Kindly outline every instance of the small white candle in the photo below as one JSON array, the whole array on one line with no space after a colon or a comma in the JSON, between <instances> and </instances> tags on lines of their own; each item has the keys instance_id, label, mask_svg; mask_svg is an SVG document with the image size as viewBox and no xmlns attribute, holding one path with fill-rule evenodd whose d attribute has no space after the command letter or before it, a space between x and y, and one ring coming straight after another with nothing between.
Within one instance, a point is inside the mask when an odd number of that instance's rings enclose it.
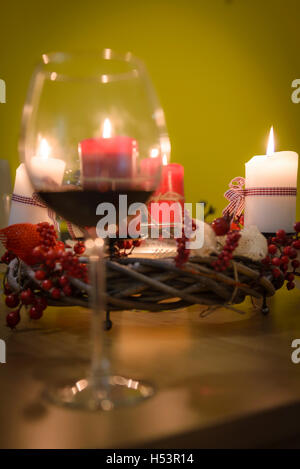
<instances>
[{"instance_id":1,"label":"small white candle","mask_svg":"<svg viewBox=\"0 0 300 469\"><path fill-rule=\"evenodd\" d=\"M46 178L53 181L59 185L62 183L65 167L65 162L58 159L50 158L50 148L46 140L42 138L40 145L38 156L36 156L31 159L32 169L32 175L39 180ZM12 200L9 220L9 225L20 223L33 223L48 222L53 225L53 220L50 219L48 215L48 209ZM14 189L13 193L18 196L31 198L34 192L34 190L30 181L24 164L23 163L17 168Z\"/></svg>"},{"instance_id":2,"label":"small white candle","mask_svg":"<svg viewBox=\"0 0 300 469\"><path fill-rule=\"evenodd\" d=\"M297 188L298 153L291 151L274 152L274 141L273 128L271 128L268 147L267 151L267 155L254 156L251 160L246 163L246 172L245 185L246 189L268 187L266 188L279 187ZM296 196L249 196L247 195L245 199L245 226L256 225L262 233L274 233L279 229L283 229L287 232L292 232L296 213Z\"/></svg>"}]
</instances>

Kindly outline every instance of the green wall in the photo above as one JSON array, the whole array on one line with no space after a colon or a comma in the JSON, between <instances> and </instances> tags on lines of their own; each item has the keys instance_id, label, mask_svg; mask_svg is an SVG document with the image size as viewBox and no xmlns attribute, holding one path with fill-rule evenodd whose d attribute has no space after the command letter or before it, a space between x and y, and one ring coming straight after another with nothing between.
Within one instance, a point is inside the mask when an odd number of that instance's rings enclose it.
<instances>
[{"instance_id":1,"label":"green wall","mask_svg":"<svg viewBox=\"0 0 300 469\"><path fill-rule=\"evenodd\" d=\"M300 150L300 138L299 131L300 106L291 102L291 80L300 77L299 31L300 21L300 0L123 0L86 0L81 2L74 0L18 1L12 0L0 3L0 77L7 83L7 104L0 104L0 158L9 158L14 172L18 163L17 145L21 112L29 79L34 65L43 52L55 50L101 49L107 47L122 51L129 50L143 59L146 63L165 111L172 147L172 161L184 164L186 176L186 198L190 203L205 198L218 207L219 213L226 202L222 196L231 177L244 174L244 164L252 155L264 153L270 125L274 125L277 138L277 150ZM300 216L300 202L298 208L298 220Z\"/></svg>"}]
</instances>

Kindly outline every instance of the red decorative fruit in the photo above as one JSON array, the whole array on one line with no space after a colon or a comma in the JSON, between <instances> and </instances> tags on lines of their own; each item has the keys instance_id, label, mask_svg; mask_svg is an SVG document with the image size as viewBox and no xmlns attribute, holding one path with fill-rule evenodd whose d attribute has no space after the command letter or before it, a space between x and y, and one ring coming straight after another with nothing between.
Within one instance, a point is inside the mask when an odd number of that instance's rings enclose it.
<instances>
[{"instance_id":1,"label":"red decorative fruit","mask_svg":"<svg viewBox=\"0 0 300 469\"><path fill-rule=\"evenodd\" d=\"M300 231L300 222L296 222L294 225L294 229L298 234Z\"/></svg>"},{"instance_id":2,"label":"red decorative fruit","mask_svg":"<svg viewBox=\"0 0 300 469\"><path fill-rule=\"evenodd\" d=\"M298 251L300 248L300 239L297 240L292 243L293 248L297 249Z\"/></svg>"},{"instance_id":3,"label":"red decorative fruit","mask_svg":"<svg viewBox=\"0 0 300 469\"><path fill-rule=\"evenodd\" d=\"M229 230L230 229L230 225L228 221L225 217L219 217L221 218L216 218L212 223L211 225L217 236L222 236L226 234Z\"/></svg>"},{"instance_id":4,"label":"red decorative fruit","mask_svg":"<svg viewBox=\"0 0 300 469\"><path fill-rule=\"evenodd\" d=\"M27 305L31 304L33 302L34 298L32 291L29 289L26 290L21 292L20 297L20 301L21 299L22 304Z\"/></svg>"},{"instance_id":5,"label":"red decorative fruit","mask_svg":"<svg viewBox=\"0 0 300 469\"><path fill-rule=\"evenodd\" d=\"M35 273L35 278L40 281L45 279L46 275L46 272L42 270L37 270Z\"/></svg>"},{"instance_id":6,"label":"red decorative fruit","mask_svg":"<svg viewBox=\"0 0 300 469\"><path fill-rule=\"evenodd\" d=\"M5 302L6 304L9 308L13 308L17 306L18 306L19 302L19 298L18 297L16 294L8 294L10 295L6 296Z\"/></svg>"},{"instance_id":7,"label":"red decorative fruit","mask_svg":"<svg viewBox=\"0 0 300 469\"><path fill-rule=\"evenodd\" d=\"M44 297L38 296L36 296L34 300L34 306L35 306L42 310L46 309L47 305L47 301Z\"/></svg>"},{"instance_id":8,"label":"red decorative fruit","mask_svg":"<svg viewBox=\"0 0 300 469\"><path fill-rule=\"evenodd\" d=\"M52 298L57 299L59 299L61 295L61 292L59 288L54 288L51 290L51 294Z\"/></svg>"},{"instance_id":9,"label":"red decorative fruit","mask_svg":"<svg viewBox=\"0 0 300 469\"><path fill-rule=\"evenodd\" d=\"M52 287L52 281L48 279L47 279L43 281L42 284L42 288L47 291L51 289Z\"/></svg>"},{"instance_id":10,"label":"red decorative fruit","mask_svg":"<svg viewBox=\"0 0 300 469\"><path fill-rule=\"evenodd\" d=\"M289 256L290 259L295 259L297 256L297 251L293 248L291 248Z\"/></svg>"},{"instance_id":11,"label":"red decorative fruit","mask_svg":"<svg viewBox=\"0 0 300 469\"><path fill-rule=\"evenodd\" d=\"M7 314L6 318L7 326L13 329L13 328L17 327L16 326L20 321L20 317L19 310L14 310L16 311L11 311L11 312Z\"/></svg>"},{"instance_id":12,"label":"red decorative fruit","mask_svg":"<svg viewBox=\"0 0 300 469\"><path fill-rule=\"evenodd\" d=\"M59 278L59 282L60 286L64 287L65 286L69 284L69 280L67 276L64 275Z\"/></svg>"},{"instance_id":13,"label":"red decorative fruit","mask_svg":"<svg viewBox=\"0 0 300 469\"><path fill-rule=\"evenodd\" d=\"M274 257L272 260L272 264L278 267L281 265L281 259L277 257Z\"/></svg>"},{"instance_id":14,"label":"red decorative fruit","mask_svg":"<svg viewBox=\"0 0 300 469\"><path fill-rule=\"evenodd\" d=\"M69 296L71 296L72 292L72 290L70 286L71 285L66 285L63 289L63 291L64 295Z\"/></svg>"},{"instance_id":15,"label":"red decorative fruit","mask_svg":"<svg viewBox=\"0 0 300 469\"><path fill-rule=\"evenodd\" d=\"M270 244L268 247L268 252L271 254L275 254L277 251L277 246L274 244Z\"/></svg>"},{"instance_id":16,"label":"red decorative fruit","mask_svg":"<svg viewBox=\"0 0 300 469\"><path fill-rule=\"evenodd\" d=\"M279 269L278 268L274 268L272 271L273 277L275 278L279 278L277 277L281 276L281 273Z\"/></svg>"},{"instance_id":17,"label":"red decorative fruit","mask_svg":"<svg viewBox=\"0 0 300 469\"><path fill-rule=\"evenodd\" d=\"M285 230L280 229L280 231L279 229L276 233L276 237L280 239L284 239L286 237L286 233Z\"/></svg>"},{"instance_id":18,"label":"red decorative fruit","mask_svg":"<svg viewBox=\"0 0 300 469\"><path fill-rule=\"evenodd\" d=\"M43 314L43 310L40 308L36 306L32 306L29 311L29 314L30 318L36 320L41 318Z\"/></svg>"}]
</instances>

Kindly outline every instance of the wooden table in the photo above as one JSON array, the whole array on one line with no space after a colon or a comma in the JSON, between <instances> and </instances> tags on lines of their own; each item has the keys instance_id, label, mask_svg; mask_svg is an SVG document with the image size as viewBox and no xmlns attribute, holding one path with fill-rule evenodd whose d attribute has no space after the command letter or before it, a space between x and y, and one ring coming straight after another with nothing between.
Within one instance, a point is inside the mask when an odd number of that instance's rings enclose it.
<instances>
[{"instance_id":1,"label":"wooden table","mask_svg":"<svg viewBox=\"0 0 300 469\"><path fill-rule=\"evenodd\" d=\"M121 312L113 314L114 327L108 334L112 345L115 372L130 377L147 379L156 385L156 393L154 397L133 407L120 409L106 413L93 413L69 410L48 404L40 396L46 384L53 383L61 376L70 372L82 377L88 363L90 311L78 308L49 308L42 320L34 322L24 318L16 331L11 331L5 327L5 308L1 306L0 327L0 338L5 339L7 346L7 364L0 364L0 448L104 448L143 447L263 447L283 445L285 440L296 441L300 426L300 366L291 362L291 343L294 338L300 338L300 292L295 290L289 293L282 291L271 302L272 313L265 318L252 308L250 300L241 306L244 315L221 308L206 319L199 318L200 307L166 313Z\"/></svg>"}]
</instances>

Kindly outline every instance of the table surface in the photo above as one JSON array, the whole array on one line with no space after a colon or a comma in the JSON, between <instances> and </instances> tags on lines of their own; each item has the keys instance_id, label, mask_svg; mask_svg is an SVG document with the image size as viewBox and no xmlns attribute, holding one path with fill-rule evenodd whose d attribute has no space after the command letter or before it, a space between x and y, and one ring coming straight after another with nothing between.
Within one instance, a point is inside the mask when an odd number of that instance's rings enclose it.
<instances>
[{"instance_id":1,"label":"table surface","mask_svg":"<svg viewBox=\"0 0 300 469\"><path fill-rule=\"evenodd\" d=\"M7 363L0 365L0 448L85 448L160 447L267 447L298 434L300 410L300 366L291 362L291 340L300 337L300 291L289 292L281 291L270 301L271 313L265 318L247 301L239 307L244 314L222 308L204 319L200 317L201 307L194 307L174 312L152 313L126 311L113 314L114 327L107 335L113 354L113 368L117 374L149 381L155 385L156 393L152 398L137 405L108 412L91 413L60 408L48 403L41 397L43 389L71 371L78 377L84 377L89 358L89 340L90 310L78 308L49 308L41 321L29 321L25 313L17 330L11 331L5 326L5 307L1 305L0 326L0 338L7 342Z\"/></svg>"}]
</instances>

